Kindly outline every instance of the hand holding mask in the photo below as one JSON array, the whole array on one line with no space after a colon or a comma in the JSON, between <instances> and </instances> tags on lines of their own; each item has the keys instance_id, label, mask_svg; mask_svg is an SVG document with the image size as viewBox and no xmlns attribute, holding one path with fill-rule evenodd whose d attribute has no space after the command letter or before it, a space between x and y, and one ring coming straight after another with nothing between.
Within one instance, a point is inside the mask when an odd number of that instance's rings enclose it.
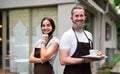
<instances>
[{"instance_id":1,"label":"hand holding mask","mask_svg":"<svg viewBox=\"0 0 120 74\"><path fill-rule=\"evenodd\" d=\"M46 44L48 40L48 34L43 34L42 37L42 43L45 43Z\"/></svg>"}]
</instances>

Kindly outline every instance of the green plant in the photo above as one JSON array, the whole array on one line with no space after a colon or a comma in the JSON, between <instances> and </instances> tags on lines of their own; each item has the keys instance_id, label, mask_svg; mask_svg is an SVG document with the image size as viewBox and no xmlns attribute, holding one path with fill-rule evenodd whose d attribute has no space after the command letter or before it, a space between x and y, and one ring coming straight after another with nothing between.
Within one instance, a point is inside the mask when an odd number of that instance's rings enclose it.
<instances>
[{"instance_id":1,"label":"green plant","mask_svg":"<svg viewBox=\"0 0 120 74\"><path fill-rule=\"evenodd\" d=\"M116 63L119 61L120 61L120 53L116 53L118 54L115 54L115 57L113 61Z\"/></svg>"},{"instance_id":2,"label":"green plant","mask_svg":"<svg viewBox=\"0 0 120 74\"><path fill-rule=\"evenodd\" d=\"M116 53L112 62L108 60L106 60L106 67L102 67L97 69L97 71L103 73L107 74L108 72L108 74L112 71L111 70L115 65L119 60L120 62L120 54L118 52L117 55Z\"/></svg>"},{"instance_id":3,"label":"green plant","mask_svg":"<svg viewBox=\"0 0 120 74\"><path fill-rule=\"evenodd\" d=\"M109 68L98 68L98 72L105 72L110 73L111 69Z\"/></svg>"}]
</instances>

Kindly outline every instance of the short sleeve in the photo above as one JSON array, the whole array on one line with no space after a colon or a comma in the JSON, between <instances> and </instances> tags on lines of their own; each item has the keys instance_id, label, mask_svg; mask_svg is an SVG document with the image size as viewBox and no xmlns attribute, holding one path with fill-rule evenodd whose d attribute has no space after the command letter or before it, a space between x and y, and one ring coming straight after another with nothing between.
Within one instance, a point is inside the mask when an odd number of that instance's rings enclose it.
<instances>
[{"instance_id":1,"label":"short sleeve","mask_svg":"<svg viewBox=\"0 0 120 74\"><path fill-rule=\"evenodd\" d=\"M65 33L64 33L60 40L60 49L69 49L70 47L70 39L69 36L70 38L69 34Z\"/></svg>"}]
</instances>

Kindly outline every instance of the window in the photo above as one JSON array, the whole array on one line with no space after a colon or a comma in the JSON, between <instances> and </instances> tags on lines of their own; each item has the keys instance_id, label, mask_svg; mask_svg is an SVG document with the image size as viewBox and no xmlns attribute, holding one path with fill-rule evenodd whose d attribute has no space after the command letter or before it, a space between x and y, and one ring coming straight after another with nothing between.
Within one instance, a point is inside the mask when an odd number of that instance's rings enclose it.
<instances>
[{"instance_id":1,"label":"window","mask_svg":"<svg viewBox=\"0 0 120 74\"><path fill-rule=\"evenodd\" d=\"M107 22L105 25L105 40L108 41L111 39L111 27Z\"/></svg>"},{"instance_id":2,"label":"window","mask_svg":"<svg viewBox=\"0 0 120 74\"><path fill-rule=\"evenodd\" d=\"M93 35L94 24L93 26L94 16L93 18L94 15L88 12L87 12L86 16L87 16L85 23L85 30L87 30L91 32ZM92 19L92 20L91 21L91 19Z\"/></svg>"}]
</instances>

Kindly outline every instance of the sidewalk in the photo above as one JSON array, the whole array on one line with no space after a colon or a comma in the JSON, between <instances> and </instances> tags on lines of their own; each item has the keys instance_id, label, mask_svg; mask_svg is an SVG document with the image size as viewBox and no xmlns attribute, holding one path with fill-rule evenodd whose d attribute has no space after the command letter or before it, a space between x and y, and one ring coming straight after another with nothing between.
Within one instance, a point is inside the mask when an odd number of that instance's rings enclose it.
<instances>
[{"instance_id":1,"label":"sidewalk","mask_svg":"<svg viewBox=\"0 0 120 74\"><path fill-rule=\"evenodd\" d=\"M111 71L113 74L115 73L116 74L120 74L120 60L114 67Z\"/></svg>"},{"instance_id":2,"label":"sidewalk","mask_svg":"<svg viewBox=\"0 0 120 74\"><path fill-rule=\"evenodd\" d=\"M120 61L117 63L116 64L111 71L112 73L113 74L120 74ZM117 52L120 54L120 48Z\"/></svg>"}]
</instances>

